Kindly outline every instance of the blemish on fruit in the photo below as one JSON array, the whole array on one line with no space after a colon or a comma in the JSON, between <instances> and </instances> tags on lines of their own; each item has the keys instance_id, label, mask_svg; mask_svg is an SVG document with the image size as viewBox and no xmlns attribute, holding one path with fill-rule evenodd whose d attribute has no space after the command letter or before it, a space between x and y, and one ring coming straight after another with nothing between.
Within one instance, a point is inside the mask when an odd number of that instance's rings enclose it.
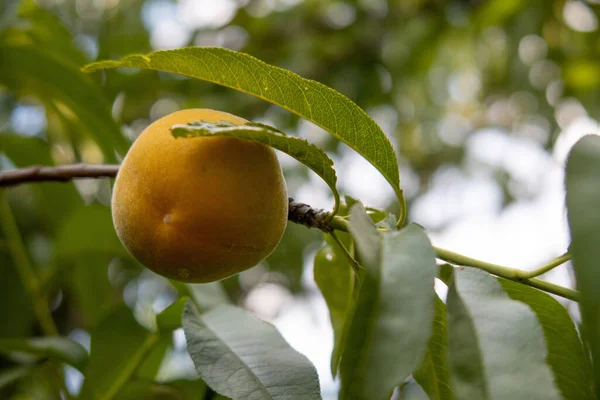
<instances>
[{"instance_id":1,"label":"blemish on fruit","mask_svg":"<svg viewBox=\"0 0 600 400\"><path fill-rule=\"evenodd\" d=\"M163 219L164 224L168 224L171 223L172 219L171 214L166 214Z\"/></svg>"}]
</instances>

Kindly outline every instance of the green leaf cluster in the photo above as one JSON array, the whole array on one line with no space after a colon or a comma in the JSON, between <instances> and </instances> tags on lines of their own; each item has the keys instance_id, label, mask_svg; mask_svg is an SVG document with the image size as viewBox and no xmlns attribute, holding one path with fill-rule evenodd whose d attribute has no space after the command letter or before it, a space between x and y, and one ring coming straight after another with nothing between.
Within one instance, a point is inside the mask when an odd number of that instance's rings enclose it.
<instances>
[{"instance_id":1,"label":"green leaf cluster","mask_svg":"<svg viewBox=\"0 0 600 400\"><path fill-rule=\"evenodd\" d=\"M563 305L549 295L528 285L532 282L514 275L511 281L474 268L447 264L436 266L436 252L424 229L415 224L404 224L407 213L399 179L398 156L384 132L367 113L338 91L243 53L216 47L194 47L127 56L118 61L97 61L82 68L86 72L107 69L104 85L79 69L88 61L60 19L28 0L18 7L18 18L28 24L0 25L0 85L18 99L36 98L44 107L51 123L45 138L3 132L0 136L1 161L17 167L55 164L63 141L78 150L93 141L105 162L117 162L130 145L114 117L119 111L114 81L122 83L126 104L136 103L134 92L152 91L120 68L135 68L176 74L218 84L272 103L325 129L373 164L390 184L400 203L398 217L363 205L349 196L341 205L333 162L323 149L259 122L241 126L201 122L172 127L173 135L187 141L202 136L226 136L259 142L285 152L311 169L327 183L336 199L332 216L346 230L326 234L323 247L315 250L314 279L328 306L335 341L329 369L340 385L339 399L389 399L395 396L410 399L594 399L600 397L600 276L597 265L600 254L600 137L587 135L574 146L566 167L566 196L574 269L580 296L581 326L577 326ZM242 309L244 277L203 285L186 285L147 276L121 245L113 229L106 199L110 188L98 185L90 196L84 185L70 183L21 188L0 193L0 315L11 323L0 334L0 392L40 398L40 392L65 396L63 365L73 367L84 376L80 399L322 399L316 368L286 342L276 328ZM173 338L182 327L196 375L187 379L161 376L163 364L177 351ZM511 20L525 5L497 0L488 2L471 15L478 30ZM564 81L571 90L581 90L597 70L597 62L581 59L567 67ZM407 47L421 43L441 22L432 17L412 31L411 41L398 32ZM76 341L65 326L77 326L89 333L89 349ZM159 292L168 299L152 297L152 309L139 308L138 297ZM426 155L413 153L411 161L427 170ZM431 62L424 54L409 61L416 69ZM401 145L408 149L424 139L416 133ZM68 324L55 324L53 318L63 313ZM165 82L179 89L190 80ZM100 49L102 58L114 55L105 46ZM148 37L142 36L137 42L147 46ZM306 252L304 248L292 247L294 254ZM268 263L282 261L275 253ZM402 57L389 49L388 58ZM60 308L65 298L71 307Z\"/></svg>"}]
</instances>

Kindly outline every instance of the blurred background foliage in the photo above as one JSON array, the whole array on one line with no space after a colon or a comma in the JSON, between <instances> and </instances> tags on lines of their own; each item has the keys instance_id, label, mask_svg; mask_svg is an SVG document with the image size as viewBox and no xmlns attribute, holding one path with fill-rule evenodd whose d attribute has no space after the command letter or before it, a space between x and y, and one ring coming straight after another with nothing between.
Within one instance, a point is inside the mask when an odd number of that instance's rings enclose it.
<instances>
[{"instance_id":1,"label":"blurred background foliage","mask_svg":"<svg viewBox=\"0 0 600 400\"><path fill-rule=\"evenodd\" d=\"M366 0L344 1L312 0L6 0L0 2L0 169L71 163L116 163L123 157L131 141L152 121L178 109L198 107L218 109L276 126L291 134L300 135L326 149L336 161L341 189L374 206L396 211L392 194L366 163L315 126L261 100L215 85L168 74L131 70L111 70L86 76L78 68L96 59L116 59L128 54L193 45L229 47L321 82L345 94L377 119L399 153L402 185L412 212L408 215L435 233L462 216L455 200L437 203L434 218L424 202L442 178L448 185L483 173L492 183L499 210L536 193L539 176L514 168L514 159L500 160L507 148L490 143L482 150L493 156L481 159L468 155L473 133L492 128L520 144L551 154L560 135L577 118L599 119L600 71L599 1L531 0ZM175 299L180 288L142 269L126 252L114 234L110 214L110 182L104 179L73 182L26 185L0 191L0 337L33 336L43 334L34 317L31 290L45 292L59 331L89 346L89 334L106 314L128 304L140 324L151 327L154 315ZM222 282L230 298L269 319L275 318L285 302L316 294L310 267L315 253L322 245L322 234L291 224L279 248L260 266ZM52 398L54 370L43 363L33 364L28 372L14 369L14 359L0 358L0 398L9 393L37 398ZM333 204L326 187L304 167L282 155L290 196L322 209ZM28 287L18 264L31 264L40 287ZM189 376L190 370L173 361L163 374L176 378ZM187 356L176 333L171 359ZM78 379L74 371L68 389L77 392ZM540 168L534 160L524 168ZM529 158L525 150L516 157Z\"/></svg>"}]
</instances>

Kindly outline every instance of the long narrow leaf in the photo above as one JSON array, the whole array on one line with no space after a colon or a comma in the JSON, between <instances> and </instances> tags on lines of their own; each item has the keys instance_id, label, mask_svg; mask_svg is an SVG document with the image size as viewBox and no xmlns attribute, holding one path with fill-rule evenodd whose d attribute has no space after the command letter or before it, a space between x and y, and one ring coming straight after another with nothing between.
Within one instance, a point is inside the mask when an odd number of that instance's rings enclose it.
<instances>
[{"instance_id":1,"label":"long narrow leaf","mask_svg":"<svg viewBox=\"0 0 600 400\"><path fill-rule=\"evenodd\" d=\"M337 178L333 166L333 162L322 149L302 139L288 136L282 132L268 125L253 123L241 126L237 126L223 122L215 123L204 121L185 124L176 125L171 128L174 137L190 138L212 136L236 138L253 141L267 145L288 154L311 169L325 181L330 188L335 198L335 202L333 214L337 214L340 203L340 197L336 187Z\"/></svg>"},{"instance_id":2,"label":"long narrow leaf","mask_svg":"<svg viewBox=\"0 0 600 400\"><path fill-rule=\"evenodd\" d=\"M44 357L53 357L74 367L84 373L88 359L87 351L78 343L70 339L63 337L40 337L38 338L28 338L0 339L0 353L9 354L16 352L23 352Z\"/></svg>"},{"instance_id":3,"label":"long narrow leaf","mask_svg":"<svg viewBox=\"0 0 600 400\"><path fill-rule=\"evenodd\" d=\"M454 270L454 280L449 288L447 306L449 339L448 344L451 381L456 398L463 399L499 400L561 399L551 371L546 362L547 352L543 331L533 311L523 303L510 299L496 279L484 272L470 268L462 268Z\"/></svg>"},{"instance_id":4,"label":"long narrow leaf","mask_svg":"<svg viewBox=\"0 0 600 400\"><path fill-rule=\"evenodd\" d=\"M511 299L525 303L535 312L543 330L548 349L547 361L553 371L556 383L561 392L563 399L570 400L590 400L595 399L593 392L593 375L589 361L581 342L573 321L564 306L551 296L541 291L525 285L498 278L500 283Z\"/></svg>"},{"instance_id":5,"label":"long narrow leaf","mask_svg":"<svg viewBox=\"0 0 600 400\"><path fill-rule=\"evenodd\" d=\"M341 363L341 382L340 399L372 400L389 399L395 387L405 380L424 357L432 328L434 315L434 280L436 269L434 252L424 231L416 225L410 225L398 232L378 233L371 220L360 205L355 205L351 211L350 231L355 241L360 263L366 269L361 277L361 283Z\"/></svg>"},{"instance_id":6,"label":"long narrow leaf","mask_svg":"<svg viewBox=\"0 0 600 400\"><path fill-rule=\"evenodd\" d=\"M320 126L355 150L376 167L391 185L401 204L402 220L404 215L404 199L399 184L399 173L397 157L393 148L386 135L370 116L345 96L315 81L303 78L289 71L269 65L249 55L222 48L206 47L191 47L175 50L158 51L145 55L130 55L119 61L101 61L84 66L83 71L90 72L106 68L129 67L165 71L204 80L235 89L255 96L280 106Z\"/></svg>"},{"instance_id":7,"label":"long narrow leaf","mask_svg":"<svg viewBox=\"0 0 600 400\"><path fill-rule=\"evenodd\" d=\"M332 376L336 377L345 342L343 339L345 323L351 305L354 282L354 275L350 266L341 249L329 239L324 247L317 252L314 262L314 278L328 306L330 317L334 335L334 346L331 358L331 368Z\"/></svg>"},{"instance_id":8,"label":"long narrow leaf","mask_svg":"<svg viewBox=\"0 0 600 400\"><path fill-rule=\"evenodd\" d=\"M600 236L600 160L600 136L590 135L582 138L573 148L567 161L566 174L566 199L568 211L568 217L572 240L570 250L573 255L573 261L578 288L581 294L580 310L582 315L583 331L595 363L594 371L595 391L596 397L600 396L600 289L600 270L599 266L600 254L600 247L598 243Z\"/></svg>"},{"instance_id":9,"label":"long narrow leaf","mask_svg":"<svg viewBox=\"0 0 600 400\"><path fill-rule=\"evenodd\" d=\"M413 376L428 395L431 400L453 400L453 392L450 383L449 370L447 356L447 333L446 306L436 295L435 316L432 335L430 339L425 357L418 369L413 372Z\"/></svg>"}]
</instances>

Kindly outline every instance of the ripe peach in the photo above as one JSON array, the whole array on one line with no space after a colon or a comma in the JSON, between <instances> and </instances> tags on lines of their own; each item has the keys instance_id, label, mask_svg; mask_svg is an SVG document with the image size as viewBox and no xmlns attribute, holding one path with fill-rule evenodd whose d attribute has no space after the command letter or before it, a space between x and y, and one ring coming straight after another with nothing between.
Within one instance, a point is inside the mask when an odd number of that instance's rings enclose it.
<instances>
[{"instance_id":1,"label":"ripe peach","mask_svg":"<svg viewBox=\"0 0 600 400\"><path fill-rule=\"evenodd\" d=\"M146 128L132 146L123 161L115 182L112 199L112 215L117 234L130 253L145 266L163 276L180 281L201 283L220 280L256 265L273 251L281 239L287 223L288 201L286 186L280 165L273 149L265 145L241 139L218 137L174 138L169 129L172 125L201 120L213 122L224 121L239 125L247 123L244 119L227 113L205 109L190 109L175 112L156 121Z\"/></svg>"}]
</instances>

